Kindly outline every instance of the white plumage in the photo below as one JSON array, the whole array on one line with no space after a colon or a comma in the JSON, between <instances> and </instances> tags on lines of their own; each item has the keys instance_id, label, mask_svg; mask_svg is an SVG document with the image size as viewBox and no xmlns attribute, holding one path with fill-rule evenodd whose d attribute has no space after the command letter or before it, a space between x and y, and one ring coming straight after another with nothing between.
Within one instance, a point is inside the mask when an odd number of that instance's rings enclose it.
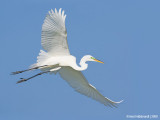
<instances>
[{"instance_id":1,"label":"white plumage","mask_svg":"<svg viewBox=\"0 0 160 120\"><path fill-rule=\"evenodd\" d=\"M36 75L27 79L23 79L19 81L18 82L18 83L29 80L30 79L38 75L49 72L50 73L56 73L58 72L63 79L67 81L68 84L78 92L95 100L105 105L105 106L116 107L116 105L123 101L117 102L115 102L105 97L97 91L95 87L88 83L88 82L84 76L81 72L81 71L86 70L88 66L87 61L93 61L103 63L92 56L90 55L86 55L82 58L80 62L80 66L79 67L76 63L76 57L72 56L69 51L67 41L67 34L65 24L65 20L66 16L62 10L60 8L58 12L55 8L55 11L51 10L47 15L42 26L42 41L41 39L42 46L47 52L40 50L39 56L37 58L37 63L33 65L31 69L28 69L30 70L35 69L41 69L43 72ZM13 73L15 74L19 73L24 72L24 71L17 71Z\"/></svg>"},{"instance_id":2,"label":"white plumage","mask_svg":"<svg viewBox=\"0 0 160 120\"><path fill-rule=\"evenodd\" d=\"M55 13L53 10L49 11L49 15L48 13L47 15L42 26L42 33L41 37L42 37L41 43L43 48L48 51L49 54L56 55L67 55L71 54L69 52L67 41L67 32L65 26L65 21L66 15L64 15L64 11L63 10L61 14L61 10L60 8L58 13L56 9L55 8Z\"/></svg>"},{"instance_id":3,"label":"white plumage","mask_svg":"<svg viewBox=\"0 0 160 120\"><path fill-rule=\"evenodd\" d=\"M84 76L80 71L77 71L70 67L63 67L59 72L61 77L68 82L68 84L78 92L93 99L94 99L99 102L105 105L105 106L109 106L112 107L112 106L116 107L117 104L121 102L122 101L118 102L115 102L103 96L103 95L99 93L93 85L89 84L85 77Z\"/></svg>"}]
</instances>

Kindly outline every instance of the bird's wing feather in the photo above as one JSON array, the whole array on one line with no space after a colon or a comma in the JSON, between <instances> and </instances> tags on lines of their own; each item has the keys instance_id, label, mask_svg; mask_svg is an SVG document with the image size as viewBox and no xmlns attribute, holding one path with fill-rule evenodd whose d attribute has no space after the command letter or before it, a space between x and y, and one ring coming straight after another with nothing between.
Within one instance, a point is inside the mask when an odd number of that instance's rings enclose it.
<instances>
[{"instance_id":1,"label":"bird's wing feather","mask_svg":"<svg viewBox=\"0 0 160 120\"><path fill-rule=\"evenodd\" d=\"M59 71L61 77L68 82L71 87L72 87L78 92L84 95L96 100L97 101L98 101L106 106L108 106L112 107L112 106L116 107L117 103L121 103L120 102L116 102L112 101L109 99L105 97L100 93L97 91L95 87L88 83L88 82L84 76L80 71L77 71L73 69L70 67L62 67Z\"/></svg>"},{"instance_id":2,"label":"bird's wing feather","mask_svg":"<svg viewBox=\"0 0 160 120\"><path fill-rule=\"evenodd\" d=\"M65 25L65 21L66 15L64 15L64 11L61 12L61 7L58 12L55 8L55 13L53 10L49 11L49 12L46 17L42 26L41 43L43 48L48 51L49 54L56 55L69 55L70 53L68 48L67 39L67 33Z\"/></svg>"}]
</instances>

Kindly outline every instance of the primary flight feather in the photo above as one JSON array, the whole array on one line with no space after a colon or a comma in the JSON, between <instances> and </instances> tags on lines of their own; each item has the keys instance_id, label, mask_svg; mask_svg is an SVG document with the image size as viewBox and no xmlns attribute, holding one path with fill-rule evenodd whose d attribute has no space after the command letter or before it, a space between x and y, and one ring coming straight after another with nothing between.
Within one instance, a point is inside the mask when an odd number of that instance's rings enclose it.
<instances>
[{"instance_id":1,"label":"primary flight feather","mask_svg":"<svg viewBox=\"0 0 160 120\"><path fill-rule=\"evenodd\" d=\"M69 51L67 40L67 33L66 29L65 24L66 15L64 14L64 10L62 11L61 7L58 12L56 8L55 11L51 10L47 15L42 26L42 30L41 41L42 46L47 52L40 50L39 56L37 58L37 63L33 64L31 68L26 70L13 72L13 74L16 74L31 70L37 69L41 69L39 70L43 71L33 76L26 79L22 78L16 83L20 83L26 81L39 75L41 75L45 73L55 73L56 75L57 71L63 79L67 81L68 84L78 92L95 100L105 105L105 106L116 107L118 103L122 102L123 101L117 102L115 102L105 97L100 93L97 90L93 85L89 84L85 77L84 76L81 72L81 71L86 70L88 66L87 61L93 61L103 63L103 62L98 60L92 56L90 55L86 55L82 58L80 62L80 66L79 67L76 63L76 57L72 56Z\"/></svg>"}]
</instances>

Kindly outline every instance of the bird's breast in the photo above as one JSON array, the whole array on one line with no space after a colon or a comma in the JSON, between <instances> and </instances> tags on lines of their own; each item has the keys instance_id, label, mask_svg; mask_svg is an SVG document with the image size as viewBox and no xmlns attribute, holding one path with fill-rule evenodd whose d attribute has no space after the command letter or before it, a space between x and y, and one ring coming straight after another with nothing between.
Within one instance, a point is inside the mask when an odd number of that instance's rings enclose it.
<instances>
[{"instance_id":1,"label":"bird's breast","mask_svg":"<svg viewBox=\"0 0 160 120\"><path fill-rule=\"evenodd\" d=\"M63 58L62 56L59 62L60 66L70 66L74 63L76 63L75 58L71 56L64 56Z\"/></svg>"}]
</instances>

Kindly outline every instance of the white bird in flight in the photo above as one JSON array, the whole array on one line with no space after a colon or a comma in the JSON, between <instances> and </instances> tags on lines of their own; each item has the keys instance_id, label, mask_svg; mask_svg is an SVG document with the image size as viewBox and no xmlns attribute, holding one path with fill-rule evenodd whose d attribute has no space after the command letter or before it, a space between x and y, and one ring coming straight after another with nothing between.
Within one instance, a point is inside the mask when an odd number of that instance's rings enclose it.
<instances>
[{"instance_id":1,"label":"white bird in flight","mask_svg":"<svg viewBox=\"0 0 160 120\"><path fill-rule=\"evenodd\" d=\"M78 92L95 100L105 105L106 106L108 106L113 107L111 106L117 107L117 104L122 102L123 101L117 102L115 102L105 97L99 92L97 90L93 85L89 84L84 75L80 72L87 69L88 67L87 61L94 61L98 62L103 63L102 61L98 60L92 56L90 55L86 55L82 58L80 62L80 66L79 67L76 63L76 57L75 57L70 54L67 42L67 33L66 29L65 24L66 15L64 14L64 10L62 11L61 7L58 12L56 8L54 12L51 8L51 10L47 15L42 26L41 42L42 46L47 52L40 50L39 56L37 58L37 63L33 64L30 69L19 71L14 72L11 74L16 74L32 70L39 69L43 72L41 72L33 76L26 79L22 78L16 83L20 83L26 81L39 75L41 75L45 73L59 73L62 78L67 81L68 84Z\"/></svg>"}]
</instances>

